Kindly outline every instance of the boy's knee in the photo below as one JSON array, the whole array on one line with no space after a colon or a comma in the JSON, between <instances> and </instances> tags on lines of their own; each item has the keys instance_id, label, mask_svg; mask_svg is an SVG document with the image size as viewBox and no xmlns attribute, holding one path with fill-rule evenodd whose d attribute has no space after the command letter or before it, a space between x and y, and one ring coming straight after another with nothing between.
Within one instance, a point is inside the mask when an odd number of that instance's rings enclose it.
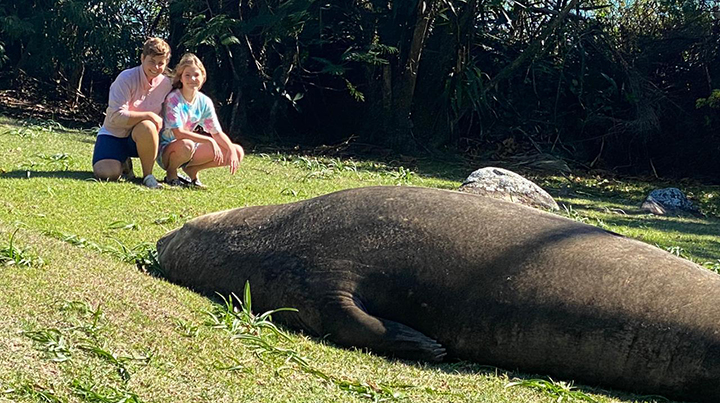
<instances>
[{"instance_id":1,"label":"boy's knee","mask_svg":"<svg viewBox=\"0 0 720 403\"><path fill-rule=\"evenodd\" d=\"M115 181L119 179L122 174L122 167L120 161L110 160L103 160L96 162L93 166L93 173L96 178L102 180L108 180Z\"/></svg>"},{"instance_id":2,"label":"boy's knee","mask_svg":"<svg viewBox=\"0 0 720 403\"><path fill-rule=\"evenodd\" d=\"M135 125L132 130L132 134L133 140L137 142L141 137L151 137L157 140L158 132L157 128L153 122L149 120L144 120Z\"/></svg>"}]
</instances>

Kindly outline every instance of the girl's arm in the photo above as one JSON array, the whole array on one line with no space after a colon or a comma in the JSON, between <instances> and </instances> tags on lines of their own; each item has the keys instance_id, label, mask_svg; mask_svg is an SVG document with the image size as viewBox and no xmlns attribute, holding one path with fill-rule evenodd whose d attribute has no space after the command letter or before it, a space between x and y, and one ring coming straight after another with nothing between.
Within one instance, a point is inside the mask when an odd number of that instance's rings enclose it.
<instances>
[{"instance_id":1,"label":"girl's arm","mask_svg":"<svg viewBox=\"0 0 720 403\"><path fill-rule=\"evenodd\" d=\"M223 149L232 151L232 142L229 138L224 132L220 131L219 132L211 134L212 137Z\"/></svg>"},{"instance_id":2,"label":"girl's arm","mask_svg":"<svg viewBox=\"0 0 720 403\"><path fill-rule=\"evenodd\" d=\"M236 147L235 148L233 144L229 137L224 133L224 132L220 131L216 133L213 133L212 136L215 140L223 149L228 150L230 159L229 164L231 174L235 173L239 165L241 156L239 154Z\"/></svg>"}]
</instances>

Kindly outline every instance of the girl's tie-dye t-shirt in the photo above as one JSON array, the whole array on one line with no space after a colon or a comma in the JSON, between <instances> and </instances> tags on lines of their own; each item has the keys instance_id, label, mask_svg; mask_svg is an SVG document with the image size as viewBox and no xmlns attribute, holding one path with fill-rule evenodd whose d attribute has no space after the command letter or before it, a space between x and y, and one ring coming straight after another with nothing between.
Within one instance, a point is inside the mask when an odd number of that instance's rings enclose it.
<instances>
[{"instance_id":1,"label":"girl's tie-dye t-shirt","mask_svg":"<svg viewBox=\"0 0 720 403\"><path fill-rule=\"evenodd\" d=\"M211 99L199 91L192 103L187 102L183 96L180 89L175 89L168 94L165 101L164 108L163 129L160 136L160 143L161 147L168 144L175 139L172 129L181 128L191 132L198 126L202 127L204 131L214 135L222 130L219 122Z\"/></svg>"}]
</instances>

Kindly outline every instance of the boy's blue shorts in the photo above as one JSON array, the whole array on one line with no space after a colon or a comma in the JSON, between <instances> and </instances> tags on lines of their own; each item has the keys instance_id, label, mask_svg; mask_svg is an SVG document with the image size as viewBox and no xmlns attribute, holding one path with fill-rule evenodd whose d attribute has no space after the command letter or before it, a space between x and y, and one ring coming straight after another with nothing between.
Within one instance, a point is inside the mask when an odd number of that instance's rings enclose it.
<instances>
[{"instance_id":1,"label":"boy's blue shorts","mask_svg":"<svg viewBox=\"0 0 720 403\"><path fill-rule=\"evenodd\" d=\"M93 166L97 162L104 159L111 159L120 161L122 163L129 157L138 157L137 147L131 135L125 138L120 138L110 135L98 135L95 143L92 162Z\"/></svg>"}]
</instances>

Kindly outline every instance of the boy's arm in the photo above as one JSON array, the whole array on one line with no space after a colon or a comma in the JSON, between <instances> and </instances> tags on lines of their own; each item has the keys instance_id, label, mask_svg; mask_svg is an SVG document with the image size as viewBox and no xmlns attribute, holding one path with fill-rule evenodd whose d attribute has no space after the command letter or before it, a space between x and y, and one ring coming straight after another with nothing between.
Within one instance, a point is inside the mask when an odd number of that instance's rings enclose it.
<instances>
[{"instance_id":1,"label":"boy's arm","mask_svg":"<svg viewBox=\"0 0 720 403\"><path fill-rule=\"evenodd\" d=\"M158 132L162 127L162 118L158 115L152 112L144 111L129 111L129 104L132 98L132 85L129 79L126 75L121 74L113 83L110 87L107 112L110 123L116 126L131 128L143 120L150 120L156 125Z\"/></svg>"}]
</instances>

